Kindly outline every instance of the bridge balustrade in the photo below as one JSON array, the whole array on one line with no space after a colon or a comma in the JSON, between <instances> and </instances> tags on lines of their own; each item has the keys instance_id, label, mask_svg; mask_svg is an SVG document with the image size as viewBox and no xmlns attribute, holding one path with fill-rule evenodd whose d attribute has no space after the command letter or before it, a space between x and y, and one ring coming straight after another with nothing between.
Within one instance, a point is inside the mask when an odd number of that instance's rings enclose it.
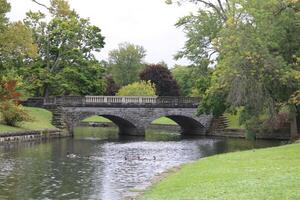
<instances>
[{"instance_id":1,"label":"bridge balustrade","mask_svg":"<svg viewBox=\"0 0 300 200\"><path fill-rule=\"evenodd\" d=\"M151 97L125 96L63 96L61 97L54 97L44 98L44 105L53 105L74 106L78 106L99 105L103 106L108 105L147 105L162 105L178 106L183 105L190 106L194 107L199 105L200 98L192 97L156 97L158 96Z\"/></svg>"}]
</instances>

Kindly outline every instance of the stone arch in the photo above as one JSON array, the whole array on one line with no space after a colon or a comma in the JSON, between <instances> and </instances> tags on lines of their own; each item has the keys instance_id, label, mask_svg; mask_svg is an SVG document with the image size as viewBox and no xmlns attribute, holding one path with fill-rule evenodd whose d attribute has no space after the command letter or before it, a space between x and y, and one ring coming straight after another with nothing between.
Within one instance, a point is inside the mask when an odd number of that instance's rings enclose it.
<instances>
[{"instance_id":1,"label":"stone arch","mask_svg":"<svg viewBox=\"0 0 300 200\"><path fill-rule=\"evenodd\" d=\"M205 133L206 132L206 128L205 127L201 122L201 117L200 119L196 116L192 116L184 114L177 113L173 113L175 114L169 112L164 115L157 115L149 120L146 125L145 128L146 129L154 120L162 117L166 117L176 122L181 128L181 134L194 135L201 135Z\"/></svg>"},{"instance_id":2,"label":"stone arch","mask_svg":"<svg viewBox=\"0 0 300 200\"><path fill-rule=\"evenodd\" d=\"M65 122L69 131L73 134L74 130L74 128L78 126L81 121L89 117L97 115L97 116L101 116L110 120L115 124L116 124L119 130L119 134L130 135L139 135L144 134L144 129L139 127L131 120L118 115L104 112L103 113L99 112L67 112L64 114Z\"/></svg>"}]
</instances>

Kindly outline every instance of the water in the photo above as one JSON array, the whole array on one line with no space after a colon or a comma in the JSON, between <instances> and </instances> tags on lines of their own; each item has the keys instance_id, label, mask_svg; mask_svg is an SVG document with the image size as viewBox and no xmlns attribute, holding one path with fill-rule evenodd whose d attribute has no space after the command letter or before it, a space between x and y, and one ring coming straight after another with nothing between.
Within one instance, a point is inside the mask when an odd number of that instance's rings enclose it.
<instances>
[{"instance_id":1,"label":"water","mask_svg":"<svg viewBox=\"0 0 300 200\"><path fill-rule=\"evenodd\" d=\"M207 156L226 152L279 145L279 141L258 141L254 144L248 141L237 139L189 138L184 138L179 135L162 133L155 131L148 131L146 139L119 137L115 130L108 129L86 128L77 130L76 138L59 139L48 142L32 142L0 146L0 199L87 199L118 200L130 195L132 191L140 189L150 185L150 181L157 175L175 166ZM77 156L67 156L68 152Z\"/></svg>"}]
</instances>

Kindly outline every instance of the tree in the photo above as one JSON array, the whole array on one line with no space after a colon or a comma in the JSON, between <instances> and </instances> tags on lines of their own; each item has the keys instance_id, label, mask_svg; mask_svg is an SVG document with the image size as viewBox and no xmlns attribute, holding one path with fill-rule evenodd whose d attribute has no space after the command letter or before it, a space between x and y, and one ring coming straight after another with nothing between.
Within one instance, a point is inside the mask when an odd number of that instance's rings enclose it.
<instances>
[{"instance_id":1,"label":"tree","mask_svg":"<svg viewBox=\"0 0 300 200\"><path fill-rule=\"evenodd\" d=\"M172 69L171 71L173 76L177 82L180 88L182 95L187 96L195 96L202 97L205 93L208 88L209 88L210 84L211 72L213 71L210 69L205 69L203 72L203 68L193 65L187 66L183 66L175 65Z\"/></svg>"},{"instance_id":2,"label":"tree","mask_svg":"<svg viewBox=\"0 0 300 200\"><path fill-rule=\"evenodd\" d=\"M300 2L291 0L280 1L276 0L265 1L253 0L254 1L230 0L223 1L189 0L192 2L204 5L199 7L198 13L189 15L179 20L176 26L183 27L187 37L187 41L183 50L179 52L178 57L186 57L196 65L207 62L206 68L214 62L215 68L211 76L211 84L206 93L204 98L200 107L200 112L212 112L216 115L220 115L226 110L233 110L243 107L242 117L242 121L250 131L252 126L257 125L261 114L267 114L271 117L274 117L282 104L287 104L291 96L299 87L299 79L297 79L297 73L299 76L299 67L296 63L296 59L300 53L299 47L300 43L300 37L299 14Z\"/></svg>"},{"instance_id":3,"label":"tree","mask_svg":"<svg viewBox=\"0 0 300 200\"><path fill-rule=\"evenodd\" d=\"M104 94L110 96L115 96L119 89L120 89L119 87L116 83L111 75L109 76L107 76L106 79L106 89Z\"/></svg>"},{"instance_id":4,"label":"tree","mask_svg":"<svg viewBox=\"0 0 300 200\"><path fill-rule=\"evenodd\" d=\"M179 96L180 94L179 88L177 83L175 79L173 79L173 77L169 69L161 65L148 65L144 71L140 73L140 79L146 81L150 81L155 84L157 96Z\"/></svg>"},{"instance_id":5,"label":"tree","mask_svg":"<svg viewBox=\"0 0 300 200\"><path fill-rule=\"evenodd\" d=\"M0 72L2 75L10 72L14 70L15 71L22 67L36 56L37 52L36 46L33 41L31 31L21 22L9 22L6 17L6 13L10 11L10 6L5 0L1 0L0 3Z\"/></svg>"},{"instance_id":6,"label":"tree","mask_svg":"<svg viewBox=\"0 0 300 200\"><path fill-rule=\"evenodd\" d=\"M124 86L118 91L117 96L155 96L156 91L155 90L155 85L149 81L148 82L144 81L139 81L141 82L135 82L126 86Z\"/></svg>"},{"instance_id":7,"label":"tree","mask_svg":"<svg viewBox=\"0 0 300 200\"><path fill-rule=\"evenodd\" d=\"M190 67L175 65L174 68L171 69L172 74L174 78L177 82L180 88L180 90L183 96L190 96L192 93L193 86L194 84L194 80L192 76L192 70Z\"/></svg>"},{"instance_id":8,"label":"tree","mask_svg":"<svg viewBox=\"0 0 300 200\"><path fill-rule=\"evenodd\" d=\"M1 117L4 123L11 126L15 126L20 122L25 121L29 121L30 119L29 115L28 114L20 104L21 93L18 91L18 87L20 87L20 81L19 83L17 79L12 79L12 78L7 76L7 77L2 75L0 78L0 111Z\"/></svg>"},{"instance_id":9,"label":"tree","mask_svg":"<svg viewBox=\"0 0 300 200\"><path fill-rule=\"evenodd\" d=\"M140 72L144 69L145 65L143 64L143 60L146 55L146 50L141 46L136 45L128 43L121 43L123 44L119 44L119 48L111 51L109 53L109 65L110 71L114 79L118 84L122 86L127 85L136 81L138 81L138 76Z\"/></svg>"},{"instance_id":10,"label":"tree","mask_svg":"<svg viewBox=\"0 0 300 200\"><path fill-rule=\"evenodd\" d=\"M71 10L67 0L51 0L51 5L48 9L51 15L50 21L46 20L45 14L38 12L28 12L24 23L33 31L35 43L38 45L38 58L36 58L30 67L30 73L26 73L26 78L35 82L36 87L32 88L36 95L56 95L75 94L79 95L90 94L100 94L104 91L103 76L104 69L96 59L94 53L99 52L104 45L104 39L99 28L90 24L90 20L82 18L73 10Z\"/></svg>"}]
</instances>

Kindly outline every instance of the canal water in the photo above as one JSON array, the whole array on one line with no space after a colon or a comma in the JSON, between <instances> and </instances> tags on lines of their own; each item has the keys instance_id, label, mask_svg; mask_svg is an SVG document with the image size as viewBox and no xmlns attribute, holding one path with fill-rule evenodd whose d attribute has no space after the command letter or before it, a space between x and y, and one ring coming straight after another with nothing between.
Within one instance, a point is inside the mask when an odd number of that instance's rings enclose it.
<instances>
[{"instance_id":1,"label":"canal water","mask_svg":"<svg viewBox=\"0 0 300 200\"><path fill-rule=\"evenodd\" d=\"M48 142L30 142L0 146L0 199L60 199L64 200L69 199L81 199L120 200L134 192L150 185L152 179L157 175L171 168L190 161L217 154L228 152L257 148L276 146L282 143L278 141L257 141L254 143L240 139L207 138L195 137L183 137L178 134L154 131L148 131L145 139L130 137L119 137L116 130L108 128L77 128L75 138L58 139Z\"/></svg>"}]
</instances>

